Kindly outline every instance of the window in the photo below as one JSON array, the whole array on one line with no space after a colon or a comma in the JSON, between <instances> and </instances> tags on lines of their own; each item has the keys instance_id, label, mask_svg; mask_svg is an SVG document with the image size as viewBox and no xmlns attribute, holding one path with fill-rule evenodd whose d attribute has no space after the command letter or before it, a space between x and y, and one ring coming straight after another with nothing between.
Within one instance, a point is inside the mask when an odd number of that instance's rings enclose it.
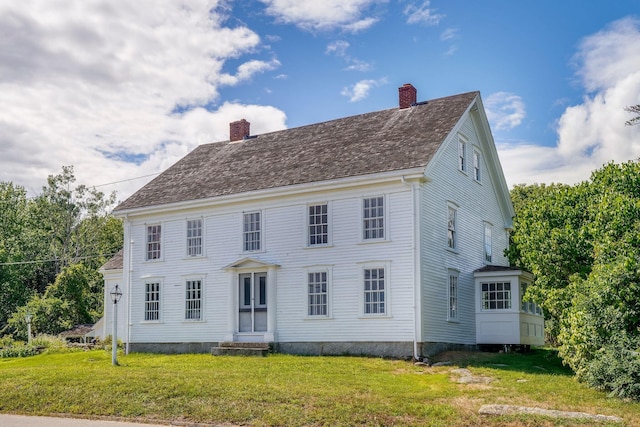
<instances>
[{"instance_id":1,"label":"window","mask_svg":"<svg viewBox=\"0 0 640 427\"><path fill-rule=\"evenodd\" d=\"M363 200L363 240L378 239L385 239L384 220L384 196L379 196L377 197L367 198Z\"/></svg>"},{"instance_id":2,"label":"window","mask_svg":"<svg viewBox=\"0 0 640 427\"><path fill-rule=\"evenodd\" d=\"M150 282L145 284L145 321L160 321L160 282Z\"/></svg>"},{"instance_id":3,"label":"window","mask_svg":"<svg viewBox=\"0 0 640 427\"><path fill-rule=\"evenodd\" d=\"M483 310L490 310L511 309L511 286L510 282L490 282L481 284L482 294L482 306Z\"/></svg>"},{"instance_id":4,"label":"window","mask_svg":"<svg viewBox=\"0 0 640 427\"><path fill-rule=\"evenodd\" d=\"M466 156L465 158L466 150L466 141L460 136L458 136L458 162L459 170L462 171L466 171Z\"/></svg>"},{"instance_id":5,"label":"window","mask_svg":"<svg viewBox=\"0 0 640 427\"><path fill-rule=\"evenodd\" d=\"M489 263L492 262L492 228L490 224L486 223L484 225L484 254L485 262Z\"/></svg>"},{"instance_id":6,"label":"window","mask_svg":"<svg viewBox=\"0 0 640 427\"><path fill-rule=\"evenodd\" d=\"M317 245L324 245L328 244L328 208L327 204L321 204L317 205L308 206L308 245L312 246Z\"/></svg>"},{"instance_id":7,"label":"window","mask_svg":"<svg viewBox=\"0 0 640 427\"><path fill-rule=\"evenodd\" d=\"M201 256L202 254L203 233L202 224L202 219L198 219L194 220L187 220L187 255L191 257Z\"/></svg>"},{"instance_id":8,"label":"window","mask_svg":"<svg viewBox=\"0 0 640 427\"><path fill-rule=\"evenodd\" d=\"M308 272L308 316L328 316L328 292L327 271L321 272Z\"/></svg>"},{"instance_id":9,"label":"window","mask_svg":"<svg viewBox=\"0 0 640 427\"><path fill-rule=\"evenodd\" d=\"M448 287L448 298L449 302L448 319L451 320L458 320L458 272L450 270L448 276L449 280Z\"/></svg>"},{"instance_id":10,"label":"window","mask_svg":"<svg viewBox=\"0 0 640 427\"><path fill-rule=\"evenodd\" d=\"M473 165L474 179L479 182L481 181L480 166L480 156L479 152L475 151L474 150L473 157Z\"/></svg>"},{"instance_id":11,"label":"window","mask_svg":"<svg viewBox=\"0 0 640 427\"><path fill-rule=\"evenodd\" d=\"M453 249L457 249L456 234L456 224L457 210L449 205L448 210L448 219L447 223L448 235L448 248Z\"/></svg>"},{"instance_id":12,"label":"window","mask_svg":"<svg viewBox=\"0 0 640 427\"><path fill-rule=\"evenodd\" d=\"M364 270L364 314L386 314L386 301L385 294L386 290L385 285L385 268L368 268Z\"/></svg>"},{"instance_id":13,"label":"window","mask_svg":"<svg viewBox=\"0 0 640 427\"><path fill-rule=\"evenodd\" d=\"M202 315L201 311L202 305L202 280L198 279L199 280L187 280L186 283L185 310L185 320L202 320Z\"/></svg>"},{"instance_id":14,"label":"window","mask_svg":"<svg viewBox=\"0 0 640 427\"><path fill-rule=\"evenodd\" d=\"M252 212L250 213L245 213L243 217L243 251L257 251L261 250L261 216L260 212Z\"/></svg>"},{"instance_id":15,"label":"window","mask_svg":"<svg viewBox=\"0 0 640 427\"><path fill-rule=\"evenodd\" d=\"M146 260L156 260L161 258L161 225L152 225L147 227L147 231Z\"/></svg>"}]
</instances>

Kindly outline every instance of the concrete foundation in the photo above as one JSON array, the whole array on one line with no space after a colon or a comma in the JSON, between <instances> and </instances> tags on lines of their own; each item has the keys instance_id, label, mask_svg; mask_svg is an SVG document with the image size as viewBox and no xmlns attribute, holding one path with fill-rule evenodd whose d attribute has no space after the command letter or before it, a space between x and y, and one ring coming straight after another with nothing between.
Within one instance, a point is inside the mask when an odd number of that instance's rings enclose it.
<instances>
[{"instance_id":1,"label":"concrete foundation","mask_svg":"<svg viewBox=\"0 0 640 427\"><path fill-rule=\"evenodd\" d=\"M130 343L130 352L135 353L149 353L172 354L176 354L193 353L191 354L203 353L210 354L212 347L218 346L218 342L198 342L194 343Z\"/></svg>"},{"instance_id":2,"label":"concrete foundation","mask_svg":"<svg viewBox=\"0 0 640 427\"><path fill-rule=\"evenodd\" d=\"M414 356L413 347L413 342L281 342L271 343L271 347L274 352L289 354L316 356L328 355L339 356L343 355L358 356L383 357L399 359L410 359ZM211 354L213 348L221 346L219 342L205 342L201 343L130 343L130 352L172 354L191 353L206 353ZM430 357L442 352L455 350L478 351L478 346L474 344L462 344L435 342L418 343L421 357Z\"/></svg>"}]
</instances>

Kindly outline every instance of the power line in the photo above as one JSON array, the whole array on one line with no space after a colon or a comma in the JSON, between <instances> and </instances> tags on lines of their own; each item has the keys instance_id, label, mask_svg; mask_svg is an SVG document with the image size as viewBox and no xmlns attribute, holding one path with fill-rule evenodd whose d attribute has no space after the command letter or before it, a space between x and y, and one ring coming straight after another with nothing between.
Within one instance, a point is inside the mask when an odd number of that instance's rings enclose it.
<instances>
[{"instance_id":1,"label":"power line","mask_svg":"<svg viewBox=\"0 0 640 427\"><path fill-rule=\"evenodd\" d=\"M160 172L152 174L131 178L130 178L118 181L107 183L96 185L90 186L88 187L93 187L95 188L110 185L126 182L149 177L156 176L160 174Z\"/></svg>"},{"instance_id":2,"label":"power line","mask_svg":"<svg viewBox=\"0 0 640 427\"><path fill-rule=\"evenodd\" d=\"M7 262L0 262L0 266L5 266L22 265L53 262L59 262L63 260L59 258L58 259L38 260L25 261ZM72 258L75 260L81 260L94 258L105 257L113 257L117 253L113 253L109 254L103 254L87 256Z\"/></svg>"}]
</instances>

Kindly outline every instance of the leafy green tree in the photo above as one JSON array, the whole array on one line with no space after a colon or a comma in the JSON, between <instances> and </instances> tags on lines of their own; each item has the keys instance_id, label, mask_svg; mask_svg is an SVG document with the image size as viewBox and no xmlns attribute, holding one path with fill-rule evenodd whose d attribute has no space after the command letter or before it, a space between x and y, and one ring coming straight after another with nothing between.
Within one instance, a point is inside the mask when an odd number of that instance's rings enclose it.
<instances>
[{"instance_id":1,"label":"leafy green tree","mask_svg":"<svg viewBox=\"0 0 640 427\"><path fill-rule=\"evenodd\" d=\"M635 106L630 106L625 108L626 111L635 114L635 117L625 122L626 125L635 125L640 124L640 105L633 105Z\"/></svg>"},{"instance_id":2,"label":"leafy green tree","mask_svg":"<svg viewBox=\"0 0 640 427\"><path fill-rule=\"evenodd\" d=\"M640 162L632 161L621 164L609 164L592 173L590 181L573 186L522 186L514 189L514 204L517 214L513 236L513 246L509 251L510 261L528 268L538 276L528 291L547 310L553 327L550 332L557 341L561 358L575 371L579 378L597 388L610 391L612 395L640 399L640 255Z\"/></svg>"},{"instance_id":3,"label":"leafy green tree","mask_svg":"<svg viewBox=\"0 0 640 427\"><path fill-rule=\"evenodd\" d=\"M585 183L574 187L562 184L543 185L515 186L511 192L516 214L514 221L514 230L511 236L512 243L507 253L511 263L526 269L536 276L535 285L528 288L528 297L539 304L544 310L547 317L548 335L553 342L559 331L559 319L570 303L570 296L567 289L573 276L586 277L591 269L593 248L590 239L586 236L583 228L588 219L588 212L586 208L589 198L589 190Z\"/></svg>"},{"instance_id":4,"label":"leafy green tree","mask_svg":"<svg viewBox=\"0 0 640 427\"><path fill-rule=\"evenodd\" d=\"M0 183L0 332L15 329L15 321L6 329L8 320L18 307L37 303L40 310L45 312L45 306L50 305L47 312L57 313L57 309L64 303L66 313L65 322L55 322L51 325L65 325L70 322L82 323L95 321L102 310L102 280L97 272L98 268L122 247L122 222L109 214L115 203L115 193L107 196L100 192L82 185L76 186L72 167L63 167L61 174L48 177L47 184L38 195L29 200L23 188L14 186L10 183Z\"/></svg>"}]
</instances>

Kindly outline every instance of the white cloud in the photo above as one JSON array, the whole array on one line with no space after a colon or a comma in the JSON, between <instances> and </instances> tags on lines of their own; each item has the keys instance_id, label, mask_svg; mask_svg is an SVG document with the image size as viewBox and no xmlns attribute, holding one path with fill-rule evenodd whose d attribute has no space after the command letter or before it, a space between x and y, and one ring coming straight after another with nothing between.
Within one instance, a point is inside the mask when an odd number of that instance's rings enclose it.
<instances>
[{"instance_id":1,"label":"white cloud","mask_svg":"<svg viewBox=\"0 0 640 427\"><path fill-rule=\"evenodd\" d=\"M441 33L440 38L442 41L445 41L453 39L457 39L458 37L459 30L456 28L447 28L446 30Z\"/></svg>"},{"instance_id":2,"label":"white cloud","mask_svg":"<svg viewBox=\"0 0 640 427\"><path fill-rule=\"evenodd\" d=\"M577 73L587 93L580 104L567 107L558 121L557 127L558 141L554 147L544 147L527 144L498 144L503 167L510 183L556 182L575 183L589 178L590 172L611 161L621 162L640 158L640 126L625 126L625 121L632 117L623 108L640 103L640 19L626 18L613 23L601 31L584 39L575 58L578 68Z\"/></svg>"},{"instance_id":3,"label":"white cloud","mask_svg":"<svg viewBox=\"0 0 640 427\"><path fill-rule=\"evenodd\" d=\"M386 83L386 79L382 79L376 80L369 79L367 80L362 80L348 87L346 87L341 91L341 95L348 97L350 102L356 102L367 98L371 89Z\"/></svg>"},{"instance_id":4,"label":"white cloud","mask_svg":"<svg viewBox=\"0 0 640 427\"><path fill-rule=\"evenodd\" d=\"M373 4L386 1L384 0L261 0L267 7L267 13L275 17L281 22L295 25L302 29L309 31L323 31L336 29L356 33L369 28L378 21L373 17L362 17Z\"/></svg>"},{"instance_id":5,"label":"white cloud","mask_svg":"<svg viewBox=\"0 0 640 427\"><path fill-rule=\"evenodd\" d=\"M443 14L439 14L435 13L436 9L429 8L430 4L430 0L427 0L417 7L416 3L412 3L406 6L404 10L404 14L407 15L407 24L414 24L437 25L446 16Z\"/></svg>"},{"instance_id":6,"label":"white cloud","mask_svg":"<svg viewBox=\"0 0 640 427\"><path fill-rule=\"evenodd\" d=\"M511 93L503 92L500 92L489 95L485 102L487 116L493 127L498 130L512 129L520 125L526 114L525 104L520 96Z\"/></svg>"},{"instance_id":7,"label":"white cloud","mask_svg":"<svg viewBox=\"0 0 640 427\"><path fill-rule=\"evenodd\" d=\"M257 60L251 60L239 66L235 75L224 74L220 75L218 82L222 85L234 86L242 82L250 80L255 74L273 70L279 67L281 63L275 59L268 62Z\"/></svg>"},{"instance_id":8,"label":"white cloud","mask_svg":"<svg viewBox=\"0 0 640 427\"><path fill-rule=\"evenodd\" d=\"M336 41L329 43L325 51L326 54L335 54L336 56L343 57L346 55L346 52L350 45L347 41L341 40L336 40Z\"/></svg>"},{"instance_id":9,"label":"white cloud","mask_svg":"<svg viewBox=\"0 0 640 427\"><path fill-rule=\"evenodd\" d=\"M216 0L167 0L160 5L150 0L97 0L93 1L71 0L61 3L24 0L0 3L0 55L0 181L11 181L36 193L46 182L46 175L60 173L62 165L74 165L79 184L95 185L155 173L174 162L198 144L228 138L228 122L243 116L252 119L252 128L257 132L285 127L285 115L272 107L225 104L214 112L197 107L216 103L220 84L236 84L280 65L275 59L269 62L250 60L239 66L235 76L224 75L221 70L228 59L236 59L254 52L260 47L260 36L245 27L226 28ZM143 183L135 181L118 186L124 193L138 187ZM178 109L182 114L171 114Z\"/></svg>"},{"instance_id":10,"label":"white cloud","mask_svg":"<svg viewBox=\"0 0 640 427\"><path fill-rule=\"evenodd\" d=\"M346 71L357 71L364 72L368 71L372 69L372 65L370 63L354 58L347 54L347 50L350 45L348 42L342 40L338 40L330 43L327 47L325 51L326 54L334 54L335 56L343 58L347 64Z\"/></svg>"}]
</instances>

